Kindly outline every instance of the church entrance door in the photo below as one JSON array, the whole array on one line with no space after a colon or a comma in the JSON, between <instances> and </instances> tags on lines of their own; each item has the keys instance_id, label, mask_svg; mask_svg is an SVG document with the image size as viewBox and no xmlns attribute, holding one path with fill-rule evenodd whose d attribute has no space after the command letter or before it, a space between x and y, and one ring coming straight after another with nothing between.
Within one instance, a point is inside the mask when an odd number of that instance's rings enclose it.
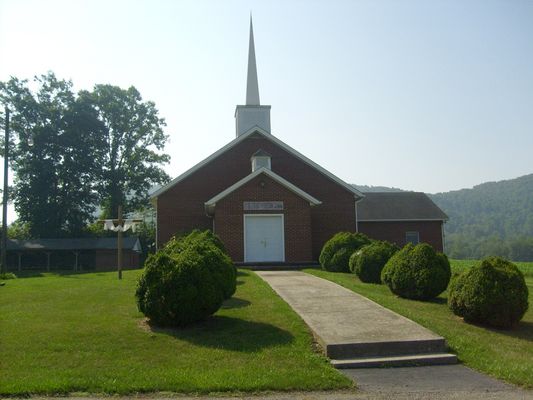
<instances>
[{"instance_id":1,"label":"church entrance door","mask_svg":"<svg viewBox=\"0 0 533 400\"><path fill-rule=\"evenodd\" d=\"M284 245L284 220L282 214L249 214L244 216L244 254L245 262L285 262Z\"/></svg>"}]
</instances>

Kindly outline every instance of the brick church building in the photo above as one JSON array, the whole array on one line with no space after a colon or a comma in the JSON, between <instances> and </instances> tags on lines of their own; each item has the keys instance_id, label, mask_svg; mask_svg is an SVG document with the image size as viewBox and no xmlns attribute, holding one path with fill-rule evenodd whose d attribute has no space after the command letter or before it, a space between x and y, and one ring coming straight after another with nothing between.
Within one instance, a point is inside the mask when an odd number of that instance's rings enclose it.
<instances>
[{"instance_id":1,"label":"brick church building","mask_svg":"<svg viewBox=\"0 0 533 400\"><path fill-rule=\"evenodd\" d=\"M270 106L260 104L252 24L250 32L246 104L236 106L236 138L217 151L153 193L151 197L157 211L157 243L160 247L175 234L185 233L193 229L211 229L221 238L235 263L313 263L317 261L323 244L336 233L342 231L362 232L372 238L394 242L401 246L408 242L426 242L443 251L443 225L448 217L423 193L408 192L388 193L363 193L297 151L272 134L270 127Z\"/></svg>"}]
</instances>

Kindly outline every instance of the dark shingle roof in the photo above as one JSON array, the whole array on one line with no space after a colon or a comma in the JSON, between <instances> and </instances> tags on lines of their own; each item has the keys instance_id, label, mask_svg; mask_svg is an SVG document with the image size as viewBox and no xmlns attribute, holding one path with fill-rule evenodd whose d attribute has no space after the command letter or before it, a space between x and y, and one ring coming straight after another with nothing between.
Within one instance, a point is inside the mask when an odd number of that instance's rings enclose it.
<instances>
[{"instance_id":1,"label":"dark shingle roof","mask_svg":"<svg viewBox=\"0 0 533 400\"><path fill-rule=\"evenodd\" d=\"M424 193L420 192L370 192L364 193L365 197L357 204L358 221L371 220L447 220L448 216Z\"/></svg>"},{"instance_id":2,"label":"dark shingle roof","mask_svg":"<svg viewBox=\"0 0 533 400\"><path fill-rule=\"evenodd\" d=\"M117 238L113 238L82 238L60 239L44 239L22 240L7 240L7 250L91 250L112 250L117 249ZM135 249L138 239L137 237L123 237L123 249Z\"/></svg>"}]
</instances>

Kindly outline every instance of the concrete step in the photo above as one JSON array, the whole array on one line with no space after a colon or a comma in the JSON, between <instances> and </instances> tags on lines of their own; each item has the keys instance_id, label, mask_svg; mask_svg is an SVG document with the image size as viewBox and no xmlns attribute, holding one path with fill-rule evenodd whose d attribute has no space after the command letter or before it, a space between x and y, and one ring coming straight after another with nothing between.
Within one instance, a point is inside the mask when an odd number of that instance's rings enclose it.
<instances>
[{"instance_id":1,"label":"concrete step","mask_svg":"<svg viewBox=\"0 0 533 400\"><path fill-rule=\"evenodd\" d=\"M442 365L453 364L457 363L456 355L448 353L435 353L433 354L416 354L382 357L373 357L346 359L332 359L331 362L332 366L338 369L359 368L392 367L415 366Z\"/></svg>"},{"instance_id":2,"label":"concrete step","mask_svg":"<svg viewBox=\"0 0 533 400\"><path fill-rule=\"evenodd\" d=\"M442 353L446 351L446 343L444 338L440 337L432 339L409 340L393 341L360 342L344 343L321 343L325 349L326 356L332 359L347 359L358 358L398 356L408 354L413 354Z\"/></svg>"}]
</instances>

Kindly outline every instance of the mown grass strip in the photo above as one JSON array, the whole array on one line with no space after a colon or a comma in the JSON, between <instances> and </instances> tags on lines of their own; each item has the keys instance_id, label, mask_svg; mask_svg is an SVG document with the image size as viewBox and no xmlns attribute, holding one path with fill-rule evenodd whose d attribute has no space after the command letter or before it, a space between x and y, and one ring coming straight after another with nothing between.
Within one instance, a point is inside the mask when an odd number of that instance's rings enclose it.
<instances>
[{"instance_id":1,"label":"mown grass strip","mask_svg":"<svg viewBox=\"0 0 533 400\"><path fill-rule=\"evenodd\" d=\"M471 267L475 264L479 263L479 260L458 260L452 259L454 260L450 260L452 269L452 272L457 272L459 273ZM533 262L512 262L523 272L524 276L529 278L533 278Z\"/></svg>"},{"instance_id":2,"label":"mown grass strip","mask_svg":"<svg viewBox=\"0 0 533 400\"><path fill-rule=\"evenodd\" d=\"M351 381L330 366L325 357L312 351L312 338L302 320L260 279L252 272L239 271L237 292L214 317L187 329L173 330L150 328L136 308L133 290L140 271L125 271L123 281L116 280L116 273L70 274L23 278L10 281L0 289L0 395L61 394L77 392L124 394L164 391L187 393L238 392L341 389L353 386Z\"/></svg>"}]
</instances>

